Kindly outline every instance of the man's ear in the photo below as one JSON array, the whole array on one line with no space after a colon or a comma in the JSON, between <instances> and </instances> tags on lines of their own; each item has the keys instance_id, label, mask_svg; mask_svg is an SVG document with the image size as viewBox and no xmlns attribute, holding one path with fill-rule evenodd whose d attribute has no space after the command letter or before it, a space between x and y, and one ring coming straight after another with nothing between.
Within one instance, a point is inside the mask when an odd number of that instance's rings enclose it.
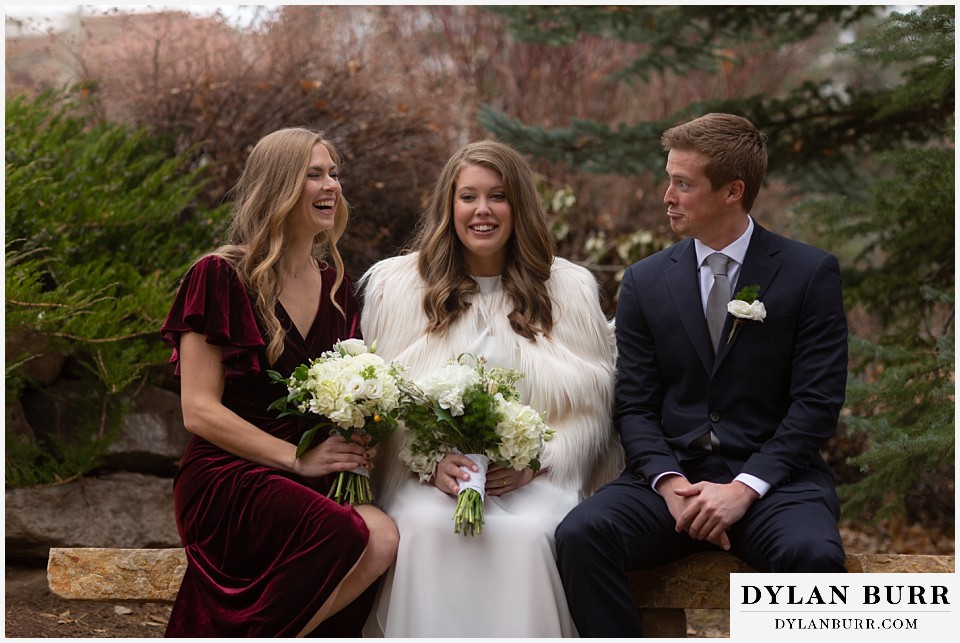
<instances>
[{"instance_id":1,"label":"man's ear","mask_svg":"<svg viewBox=\"0 0 960 643\"><path fill-rule=\"evenodd\" d=\"M745 192L745 185L743 181L739 179L735 179L726 185L726 198L729 203L739 200L742 200Z\"/></svg>"}]
</instances>

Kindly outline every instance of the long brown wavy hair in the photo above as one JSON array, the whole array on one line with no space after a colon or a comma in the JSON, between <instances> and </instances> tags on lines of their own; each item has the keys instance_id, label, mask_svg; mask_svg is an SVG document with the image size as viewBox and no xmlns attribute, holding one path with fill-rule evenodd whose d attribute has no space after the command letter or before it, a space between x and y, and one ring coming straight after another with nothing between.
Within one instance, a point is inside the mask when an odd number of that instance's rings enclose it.
<instances>
[{"instance_id":1,"label":"long brown wavy hair","mask_svg":"<svg viewBox=\"0 0 960 643\"><path fill-rule=\"evenodd\" d=\"M339 165L340 158L334 146L317 131L304 128L289 128L276 131L263 137L252 150L241 175L231 192L233 199L232 220L226 232L226 243L213 253L225 259L235 267L244 286L255 297L255 307L267 331L267 358L272 365L282 354L285 331L275 313L281 282L281 258L284 247L284 223L298 201L302 191L314 145L319 143L327 149L334 163ZM330 295L331 302L343 314L343 309L334 298L343 281L344 266L336 244L346 228L349 212L348 205L342 194L335 207L333 227L318 234L314 240L313 255L321 266L325 265L324 258L328 253L336 269L336 276Z\"/></svg>"},{"instance_id":2,"label":"long brown wavy hair","mask_svg":"<svg viewBox=\"0 0 960 643\"><path fill-rule=\"evenodd\" d=\"M419 252L418 265L420 274L427 285L422 304L429 321L427 332L443 333L470 305L469 298L477 289L477 284L468 274L463 248L454 227L453 208L457 180L462 169L470 165L488 168L500 176L513 217L513 231L508 242L506 264L502 276L503 288L515 306L508 316L512 328L521 336L534 341L539 332L548 338L553 326L552 303L546 286L555 254L555 245L527 163L519 153L505 144L493 141L480 141L463 146L448 161L437 179L415 236L414 247Z\"/></svg>"}]
</instances>

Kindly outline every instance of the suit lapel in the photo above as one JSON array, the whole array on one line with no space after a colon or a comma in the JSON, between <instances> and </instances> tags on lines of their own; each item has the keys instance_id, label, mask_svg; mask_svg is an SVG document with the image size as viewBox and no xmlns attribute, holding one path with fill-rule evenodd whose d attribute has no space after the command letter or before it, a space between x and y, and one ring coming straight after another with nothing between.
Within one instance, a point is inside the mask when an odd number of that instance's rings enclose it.
<instances>
[{"instance_id":1,"label":"suit lapel","mask_svg":"<svg viewBox=\"0 0 960 643\"><path fill-rule=\"evenodd\" d=\"M679 318L684 329L691 341L705 369L709 372L713 370L715 358L709 339L709 332L704 314L699 281L698 268L693 240L686 239L675 246L671 258L674 263L664 272L670 293Z\"/></svg>"},{"instance_id":2,"label":"suit lapel","mask_svg":"<svg viewBox=\"0 0 960 643\"><path fill-rule=\"evenodd\" d=\"M759 285L759 297L761 301L781 267L781 263L775 257L780 252L779 243L776 237L755 223L755 229L748 247L735 289L735 293L746 286L753 285ZM726 339L733 327L734 319L732 315L728 315L722 333L722 337L713 366L714 372L734 347L741 333L737 332L729 343Z\"/></svg>"}]
</instances>

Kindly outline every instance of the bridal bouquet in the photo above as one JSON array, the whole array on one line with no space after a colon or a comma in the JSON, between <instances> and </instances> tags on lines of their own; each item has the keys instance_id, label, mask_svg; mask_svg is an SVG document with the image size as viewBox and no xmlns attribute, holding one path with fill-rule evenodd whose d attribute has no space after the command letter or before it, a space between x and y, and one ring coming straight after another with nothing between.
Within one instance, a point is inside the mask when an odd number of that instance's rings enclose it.
<instances>
[{"instance_id":1,"label":"bridal bouquet","mask_svg":"<svg viewBox=\"0 0 960 643\"><path fill-rule=\"evenodd\" d=\"M461 482L454 517L454 532L470 536L482 533L486 472L490 462L519 470L529 467L536 472L540 467L539 457L544 442L554 435L537 411L520 403L515 384L522 376L517 370L497 367L487 369L484 358L464 353L457 359L409 385L411 400L400 413L406 427L405 443L398 455L424 482L435 474L437 464L446 454L455 452L464 454L478 465L480 472L467 471L472 480Z\"/></svg>"},{"instance_id":2,"label":"bridal bouquet","mask_svg":"<svg viewBox=\"0 0 960 643\"><path fill-rule=\"evenodd\" d=\"M273 370L267 372L272 381L286 384L289 394L273 402L267 409L281 411L280 417L291 415L303 417L319 416L322 420L320 424L304 432L297 446L296 457L300 458L311 446L319 430L328 430L330 435L340 434L348 442L354 433L370 436L368 446L374 446L397 426L396 416L401 403L402 367L396 364L387 364L359 339L348 339L335 344L332 351L325 352L318 358L297 367L288 379ZM339 473L328 495L341 504L370 504L373 500L368 471L359 466L356 470Z\"/></svg>"}]
</instances>

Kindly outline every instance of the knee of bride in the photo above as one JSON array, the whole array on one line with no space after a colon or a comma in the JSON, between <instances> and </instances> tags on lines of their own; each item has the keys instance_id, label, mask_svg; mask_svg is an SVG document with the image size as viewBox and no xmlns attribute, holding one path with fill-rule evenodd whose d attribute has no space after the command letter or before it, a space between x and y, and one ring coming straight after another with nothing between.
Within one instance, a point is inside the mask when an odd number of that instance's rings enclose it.
<instances>
[{"instance_id":1,"label":"knee of bride","mask_svg":"<svg viewBox=\"0 0 960 643\"><path fill-rule=\"evenodd\" d=\"M504 518L502 529L510 534L511 541L520 544L538 545L544 542L548 543L552 550L554 546L554 534L557 524L554 522L525 516L511 515Z\"/></svg>"}]
</instances>

